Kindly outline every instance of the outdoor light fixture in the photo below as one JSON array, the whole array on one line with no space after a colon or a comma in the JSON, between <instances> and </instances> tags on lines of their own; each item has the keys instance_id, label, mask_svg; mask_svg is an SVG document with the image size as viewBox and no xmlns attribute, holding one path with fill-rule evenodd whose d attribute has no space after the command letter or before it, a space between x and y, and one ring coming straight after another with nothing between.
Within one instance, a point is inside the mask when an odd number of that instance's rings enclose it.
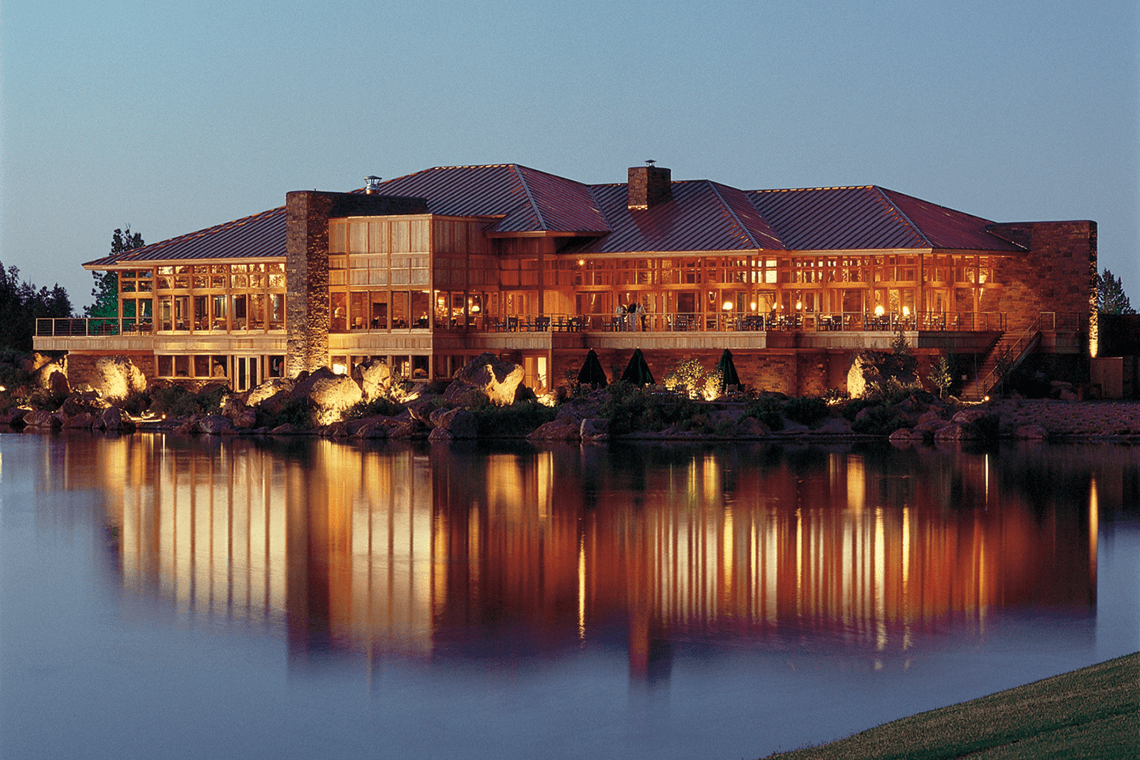
<instances>
[{"instance_id":1,"label":"outdoor light fixture","mask_svg":"<svg viewBox=\"0 0 1140 760\"><path fill-rule=\"evenodd\" d=\"M802 308L802 302L798 299L795 305L796 310L801 310Z\"/></svg>"}]
</instances>

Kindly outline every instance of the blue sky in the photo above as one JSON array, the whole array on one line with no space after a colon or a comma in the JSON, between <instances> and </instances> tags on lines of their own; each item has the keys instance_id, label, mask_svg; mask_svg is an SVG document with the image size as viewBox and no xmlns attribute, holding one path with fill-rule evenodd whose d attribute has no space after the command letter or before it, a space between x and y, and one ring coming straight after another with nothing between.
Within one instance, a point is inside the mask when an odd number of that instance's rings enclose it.
<instances>
[{"instance_id":1,"label":"blue sky","mask_svg":"<svg viewBox=\"0 0 1140 760\"><path fill-rule=\"evenodd\" d=\"M38 285L63 284L77 308L90 302L91 277L80 264L108 253L112 229L129 225L151 243L281 205L289 189L357 189L369 173L391 178L437 165L515 162L588 183L625 181L626 168L654 158L678 179L708 178L745 189L876 184L995 221L1093 219L1099 223L1100 263L1122 277L1135 306L1140 307L1140 5L1134 0L1099 0L1095 3L1025 2L609 2L357 3L230 0L180 3L7 0L0 8L0 261Z\"/></svg>"}]
</instances>

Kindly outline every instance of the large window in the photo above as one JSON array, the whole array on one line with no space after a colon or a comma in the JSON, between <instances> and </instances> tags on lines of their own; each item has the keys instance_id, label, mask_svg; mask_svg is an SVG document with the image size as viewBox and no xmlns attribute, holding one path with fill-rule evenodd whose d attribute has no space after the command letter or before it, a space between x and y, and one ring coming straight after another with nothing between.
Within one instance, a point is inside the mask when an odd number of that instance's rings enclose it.
<instances>
[{"instance_id":1,"label":"large window","mask_svg":"<svg viewBox=\"0 0 1140 760\"><path fill-rule=\"evenodd\" d=\"M241 264L185 265L158 267L154 282L154 304L158 317L158 329L162 331L227 332L260 332L284 329L285 274L282 263L246 263ZM151 312L150 298L151 280L135 276L129 280L130 291L124 291L123 301L134 300L138 303L134 307L139 320L149 319ZM147 298L139 298L138 293L147 293Z\"/></svg>"}]
</instances>

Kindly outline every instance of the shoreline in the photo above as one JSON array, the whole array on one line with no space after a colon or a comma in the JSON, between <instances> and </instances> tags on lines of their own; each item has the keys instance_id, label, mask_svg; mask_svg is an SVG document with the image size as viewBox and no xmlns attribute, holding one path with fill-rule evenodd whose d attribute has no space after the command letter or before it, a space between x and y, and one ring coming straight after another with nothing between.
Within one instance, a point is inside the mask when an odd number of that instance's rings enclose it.
<instances>
[{"instance_id":1,"label":"shoreline","mask_svg":"<svg viewBox=\"0 0 1140 760\"><path fill-rule=\"evenodd\" d=\"M996 693L892 721L826 744L767 755L765 760L852 760L919 757L938 758L970 757L979 760L1031 760L1040 757L1119 758L1140 755L1140 651Z\"/></svg>"}]
</instances>

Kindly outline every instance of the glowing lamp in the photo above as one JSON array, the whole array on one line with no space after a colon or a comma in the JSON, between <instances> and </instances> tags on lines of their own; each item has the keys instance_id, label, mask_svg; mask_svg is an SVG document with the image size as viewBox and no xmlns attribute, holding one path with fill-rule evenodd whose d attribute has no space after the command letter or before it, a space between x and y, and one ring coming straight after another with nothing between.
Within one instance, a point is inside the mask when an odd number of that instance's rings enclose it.
<instances>
[{"instance_id":1,"label":"glowing lamp","mask_svg":"<svg viewBox=\"0 0 1140 760\"><path fill-rule=\"evenodd\" d=\"M875 316L880 317L884 315L884 307L881 305L877 305L874 310Z\"/></svg>"},{"instance_id":2,"label":"glowing lamp","mask_svg":"<svg viewBox=\"0 0 1140 760\"><path fill-rule=\"evenodd\" d=\"M904 317L909 317L910 315L910 310L908 306L903 306L902 309L902 313Z\"/></svg>"},{"instance_id":3,"label":"glowing lamp","mask_svg":"<svg viewBox=\"0 0 1140 760\"><path fill-rule=\"evenodd\" d=\"M727 312L732 310L732 305L733 305L731 301L725 301L722 306L722 309Z\"/></svg>"}]
</instances>

